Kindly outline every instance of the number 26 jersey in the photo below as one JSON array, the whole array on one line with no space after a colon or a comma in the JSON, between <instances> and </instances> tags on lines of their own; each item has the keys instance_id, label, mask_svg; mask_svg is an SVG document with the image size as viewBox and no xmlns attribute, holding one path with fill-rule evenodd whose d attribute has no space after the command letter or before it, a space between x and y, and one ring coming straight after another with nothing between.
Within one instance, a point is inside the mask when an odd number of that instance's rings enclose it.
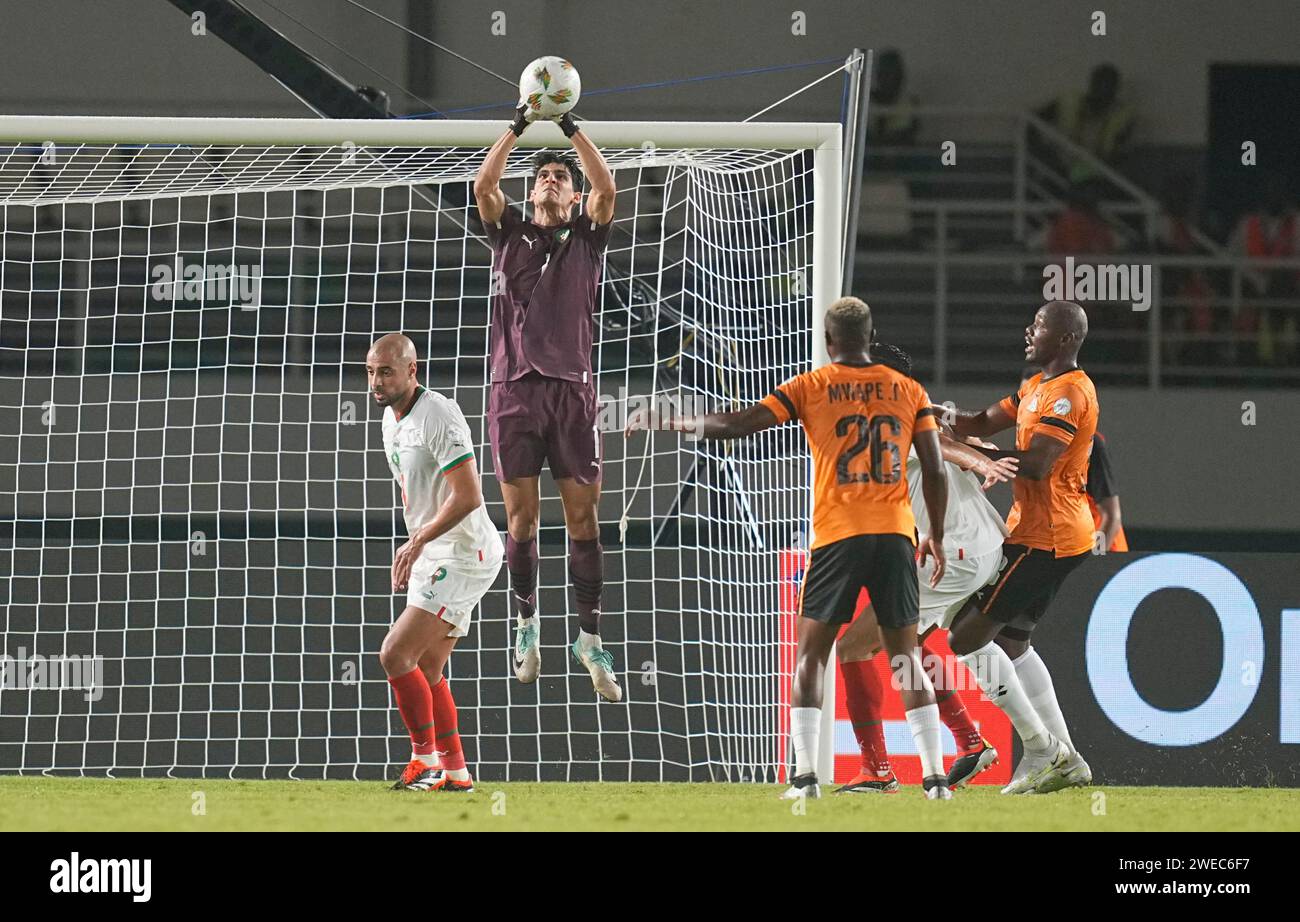
<instances>
[{"instance_id":1,"label":"number 26 jersey","mask_svg":"<svg viewBox=\"0 0 1300 922\"><path fill-rule=\"evenodd\" d=\"M861 534L900 534L916 542L915 522L909 496L906 465L914 434L938 429L926 390L917 381L881 364L854 365L831 363L786 381L761 401L782 422L798 420L804 429L814 466L813 533L812 549Z\"/></svg>"}]
</instances>

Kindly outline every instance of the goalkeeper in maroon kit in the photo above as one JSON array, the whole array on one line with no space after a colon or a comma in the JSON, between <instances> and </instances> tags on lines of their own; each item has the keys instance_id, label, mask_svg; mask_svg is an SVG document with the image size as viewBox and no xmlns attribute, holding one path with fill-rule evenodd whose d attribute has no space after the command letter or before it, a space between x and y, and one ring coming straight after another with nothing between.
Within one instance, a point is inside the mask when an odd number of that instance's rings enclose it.
<instances>
[{"instance_id":1,"label":"goalkeeper in maroon kit","mask_svg":"<svg viewBox=\"0 0 1300 922\"><path fill-rule=\"evenodd\" d=\"M549 466L562 500L569 539L569 572L579 620L579 634L571 649L574 658L590 672L596 692L611 702L622 699L611 654L602 649L599 628L604 571L597 516L601 479L602 450L597 397L591 361L594 319L604 252L612 225L616 186L605 159L567 113L556 120L578 155L541 152L533 159L532 216L530 220L508 205L499 186L511 149L535 116L521 102L516 119L486 155L473 185L478 208L493 252L493 290L490 328L491 386L487 415L491 447L507 513L506 557L517 623L514 663L519 681L533 683L540 672L539 622L536 603L538 563L539 479L544 462ZM590 181L590 195L582 196L584 172Z\"/></svg>"}]
</instances>

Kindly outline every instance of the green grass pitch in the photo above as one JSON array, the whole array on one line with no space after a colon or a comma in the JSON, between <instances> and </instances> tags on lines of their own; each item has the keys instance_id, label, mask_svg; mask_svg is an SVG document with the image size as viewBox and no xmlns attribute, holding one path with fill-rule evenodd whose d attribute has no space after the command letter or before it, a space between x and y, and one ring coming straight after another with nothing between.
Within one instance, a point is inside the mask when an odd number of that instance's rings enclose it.
<instances>
[{"instance_id":1,"label":"green grass pitch","mask_svg":"<svg viewBox=\"0 0 1300 922\"><path fill-rule=\"evenodd\" d=\"M1038 796L1006 797L990 786L967 789L947 803L925 801L916 786L894 795L829 796L801 805L778 800L779 786L747 784L562 783L481 783L472 795L388 791L383 782L92 779L0 776L0 829L15 831L167 830L172 831L239 830L707 831L899 831L1087 831L1300 830L1300 789L1097 787Z\"/></svg>"}]
</instances>

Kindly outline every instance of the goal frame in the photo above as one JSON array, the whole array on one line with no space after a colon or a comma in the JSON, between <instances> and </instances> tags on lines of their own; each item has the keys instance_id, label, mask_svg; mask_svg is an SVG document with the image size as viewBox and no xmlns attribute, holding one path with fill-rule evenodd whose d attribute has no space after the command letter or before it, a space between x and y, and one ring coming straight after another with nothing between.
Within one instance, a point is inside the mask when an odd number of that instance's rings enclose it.
<instances>
[{"instance_id":1,"label":"goal frame","mask_svg":"<svg viewBox=\"0 0 1300 922\"><path fill-rule=\"evenodd\" d=\"M504 120L336 119L193 117L0 115L0 143L261 145L427 147L489 147L502 136ZM810 351L813 368L829 361L822 332L825 309L843 293L843 128L839 122L735 122L583 121L580 126L597 147L684 149L730 148L813 151L813 195ZM833 654L825 673L817 770L822 779L834 778L835 660ZM569 143L555 122L538 122L516 142L519 148L567 147ZM81 201L75 194L63 201Z\"/></svg>"}]
</instances>

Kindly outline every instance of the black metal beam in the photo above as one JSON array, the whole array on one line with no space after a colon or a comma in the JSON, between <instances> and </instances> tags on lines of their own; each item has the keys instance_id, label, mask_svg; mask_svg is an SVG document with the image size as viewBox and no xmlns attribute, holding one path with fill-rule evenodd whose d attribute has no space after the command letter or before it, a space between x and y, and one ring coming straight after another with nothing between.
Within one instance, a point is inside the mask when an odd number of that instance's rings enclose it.
<instances>
[{"instance_id":1,"label":"black metal beam","mask_svg":"<svg viewBox=\"0 0 1300 922\"><path fill-rule=\"evenodd\" d=\"M429 43L411 34L408 38L408 76L407 85L413 92L421 96L431 95L434 88L434 62ZM434 25L434 6L427 0L408 0L407 6L408 27L420 36L432 37Z\"/></svg>"},{"instance_id":2,"label":"black metal beam","mask_svg":"<svg viewBox=\"0 0 1300 922\"><path fill-rule=\"evenodd\" d=\"M192 19L195 12L204 13L206 29L246 57L320 115L327 118L389 118L386 97L349 83L325 64L266 23L235 0L165 0Z\"/></svg>"}]
</instances>

